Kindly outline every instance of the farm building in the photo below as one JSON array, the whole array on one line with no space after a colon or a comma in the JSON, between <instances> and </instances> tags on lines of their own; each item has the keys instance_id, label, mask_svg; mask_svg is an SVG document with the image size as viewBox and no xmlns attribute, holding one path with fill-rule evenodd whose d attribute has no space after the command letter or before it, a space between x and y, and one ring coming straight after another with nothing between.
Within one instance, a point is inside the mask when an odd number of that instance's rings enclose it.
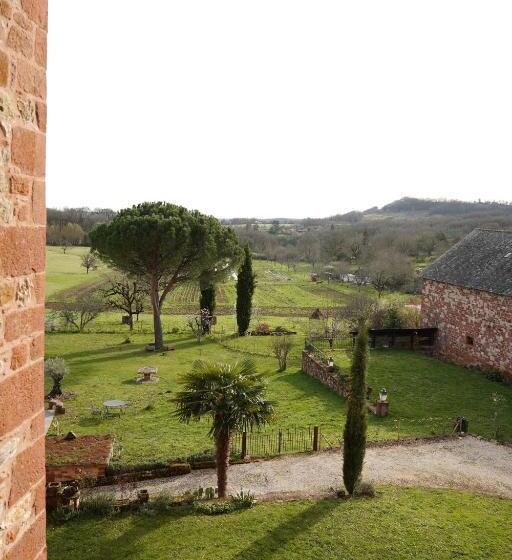
<instances>
[{"instance_id":1,"label":"farm building","mask_svg":"<svg viewBox=\"0 0 512 560\"><path fill-rule=\"evenodd\" d=\"M462 365L500 372L504 380L512 383L512 231L476 229L423 271L422 326L437 327L436 353L441 357Z\"/></svg>"}]
</instances>

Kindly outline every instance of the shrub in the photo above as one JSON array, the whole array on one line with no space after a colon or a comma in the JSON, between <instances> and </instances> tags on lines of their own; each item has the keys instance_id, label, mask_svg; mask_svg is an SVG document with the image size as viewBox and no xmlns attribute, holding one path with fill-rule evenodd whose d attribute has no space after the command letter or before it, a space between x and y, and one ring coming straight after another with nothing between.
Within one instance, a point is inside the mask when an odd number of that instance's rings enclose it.
<instances>
[{"instance_id":1,"label":"shrub","mask_svg":"<svg viewBox=\"0 0 512 560\"><path fill-rule=\"evenodd\" d=\"M281 372L285 370L287 366L287 361L288 355L292 347L292 342L285 336L280 336L276 337L273 337L272 348L274 356L278 359L278 371Z\"/></svg>"},{"instance_id":2,"label":"shrub","mask_svg":"<svg viewBox=\"0 0 512 560\"><path fill-rule=\"evenodd\" d=\"M102 517L109 517L120 512L120 508L116 505L116 501L113 496L105 494L98 494L96 495L83 497L80 502L80 505L78 509L67 507L59 507L49 513L49 517L56 522L65 522L80 517L91 517L95 516Z\"/></svg>"},{"instance_id":3,"label":"shrub","mask_svg":"<svg viewBox=\"0 0 512 560\"><path fill-rule=\"evenodd\" d=\"M45 316L45 332L48 333L58 332L60 326L60 322L58 314L55 312L51 312L51 313Z\"/></svg>"},{"instance_id":4,"label":"shrub","mask_svg":"<svg viewBox=\"0 0 512 560\"><path fill-rule=\"evenodd\" d=\"M489 380L494 382L503 383L503 378L500 372L489 370L484 372L485 377Z\"/></svg>"},{"instance_id":5,"label":"shrub","mask_svg":"<svg viewBox=\"0 0 512 560\"><path fill-rule=\"evenodd\" d=\"M235 511L236 509L234 505L231 501L217 501L215 502L210 502L206 503L200 502L194 503L194 508L196 512L201 513L205 515L219 515L229 513Z\"/></svg>"},{"instance_id":6,"label":"shrub","mask_svg":"<svg viewBox=\"0 0 512 560\"><path fill-rule=\"evenodd\" d=\"M190 463L198 463L215 461L214 450L209 449L194 453L186 457L186 461Z\"/></svg>"},{"instance_id":7,"label":"shrub","mask_svg":"<svg viewBox=\"0 0 512 560\"><path fill-rule=\"evenodd\" d=\"M105 494L96 494L98 495L88 496L81 499L79 511L80 515L101 516L107 517L119 512L120 508L116 504L115 498L113 496Z\"/></svg>"},{"instance_id":8,"label":"shrub","mask_svg":"<svg viewBox=\"0 0 512 560\"><path fill-rule=\"evenodd\" d=\"M181 505L181 502L171 495L167 493L163 492L153 497L150 502L148 502L141 505L139 511L143 514L151 515L168 511L171 509Z\"/></svg>"},{"instance_id":9,"label":"shrub","mask_svg":"<svg viewBox=\"0 0 512 560\"><path fill-rule=\"evenodd\" d=\"M107 467L106 472L106 476L116 476L121 474L142 472L169 468L169 463L153 461L155 462L151 462L136 464L131 464L127 465L123 464L111 464Z\"/></svg>"},{"instance_id":10,"label":"shrub","mask_svg":"<svg viewBox=\"0 0 512 560\"><path fill-rule=\"evenodd\" d=\"M255 330L255 334L260 335L269 335L271 331L271 326L267 323L261 322L256 326Z\"/></svg>"},{"instance_id":11,"label":"shrub","mask_svg":"<svg viewBox=\"0 0 512 560\"><path fill-rule=\"evenodd\" d=\"M244 492L243 490L239 490L241 491L231 498L233 503L237 509L247 509L252 508L256 504L256 500L254 495L248 491Z\"/></svg>"},{"instance_id":12,"label":"shrub","mask_svg":"<svg viewBox=\"0 0 512 560\"><path fill-rule=\"evenodd\" d=\"M374 498L376 494L374 486L370 483L360 481L356 486L354 493L355 496L360 497L365 497Z\"/></svg>"},{"instance_id":13,"label":"shrub","mask_svg":"<svg viewBox=\"0 0 512 560\"><path fill-rule=\"evenodd\" d=\"M194 509L199 513L207 515L220 515L254 507L256 500L254 496L249 492L244 492L242 489L239 493L227 500L221 501L212 501L204 502L198 501L194 503Z\"/></svg>"},{"instance_id":14,"label":"shrub","mask_svg":"<svg viewBox=\"0 0 512 560\"><path fill-rule=\"evenodd\" d=\"M69 373L69 369L64 359L59 357L54 358L49 358L45 360L44 369L45 375L49 377L53 382L53 386L48 395L49 398L53 398L62 395L62 391L61 384L65 376Z\"/></svg>"}]
</instances>

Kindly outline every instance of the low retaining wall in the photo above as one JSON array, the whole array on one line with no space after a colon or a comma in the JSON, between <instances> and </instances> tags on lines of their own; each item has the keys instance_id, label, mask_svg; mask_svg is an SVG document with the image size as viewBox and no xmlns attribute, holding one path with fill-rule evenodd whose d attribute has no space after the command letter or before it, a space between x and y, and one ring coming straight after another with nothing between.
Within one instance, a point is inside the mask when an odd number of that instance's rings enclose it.
<instances>
[{"instance_id":1,"label":"low retaining wall","mask_svg":"<svg viewBox=\"0 0 512 560\"><path fill-rule=\"evenodd\" d=\"M89 479L94 480L104 476L106 472L106 466L103 464L97 464L93 465L66 465L62 466L46 465L46 482L65 482L75 480Z\"/></svg>"},{"instance_id":2,"label":"low retaining wall","mask_svg":"<svg viewBox=\"0 0 512 560\"><path fill-rule=\"evenodd\" d=\"M310 376L318 380L324 385L328 387L333 391L343 398L347 398L349 394L349 387L338 378L337 375L329 371L327 366L320 361L312 354L305 350L302 351L302 370Z\"/></svg>"}]
</instances>

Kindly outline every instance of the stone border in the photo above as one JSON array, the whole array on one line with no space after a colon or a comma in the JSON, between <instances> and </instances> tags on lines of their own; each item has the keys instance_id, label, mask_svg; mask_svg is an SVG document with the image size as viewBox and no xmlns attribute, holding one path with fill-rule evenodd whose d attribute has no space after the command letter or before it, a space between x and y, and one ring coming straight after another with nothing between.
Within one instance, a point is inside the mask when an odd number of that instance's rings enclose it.
<instances>
[{"instance_id":1,"label":"stone border","mask_svg":"<svg viewBox=\"0 0 512 560\"><path fill-rule=\"evenodd\" d=\"M333 373L329 371L328 366L325 365L320 361L311 353L306 350L303 350L302 355L302 371L311 377L319 381L343 398L347 398L349 394L349 387Z\"/></svg>"}]
</instances>

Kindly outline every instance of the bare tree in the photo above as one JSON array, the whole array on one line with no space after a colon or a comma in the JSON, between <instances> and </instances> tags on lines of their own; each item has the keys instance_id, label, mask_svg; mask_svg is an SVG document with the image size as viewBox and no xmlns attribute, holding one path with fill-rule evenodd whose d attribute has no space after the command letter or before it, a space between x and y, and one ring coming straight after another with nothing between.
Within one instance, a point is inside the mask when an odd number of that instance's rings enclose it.
<instances>
[{"instance_id":1,"label":"bare tree","mask_svg":"<svg viewBox=\"0 0 512 560\"><path fill-rule=\"evenodd\" d=\"M101 289L101 293L107 304L111 308L124 312L129 318L129 328L132 333L134 324L133 317L136 316L138 321L139 316L144 310L144 305L147 295L147 288L141 280L132 279L125 275L120 275L109 279L105 287Z\"/></svg>"},{"instance_id":2,"label":"bare tree","mask_svg":"<svg viewBox=\"0 0 512 560\"><path fill-rule=\"evenodd\" d=\"M340 312L345 320L349 323L352 328L357 328L362 324L367 324L372 318L378 307L378 300L370 295L362 293L351 295L348 300L345 307L340 310Z\"/></svg>"},{"instance_id":3,"label":"bare tree","mask_svg":"<svg viewBox=\"0 0 512 560\"><path fill-rule=\"evenodd\" d=\"M275 336L272 342L272 348L274 355L278 361L278 371L281 372L285 370L287 366L287 361L288 355L293 345L291 341L285 336Z\"/></svg>"},{"instance_id":4,"label":"bare tree","mask_svg":"<svg viewBox=\"0 0 512 560\"><path fill-rule=\"evenodd\" d=\"M299 239L298 246L301 252L302 258L312 266L312 269L314 269L316 264L320 258L320 244L318 238L315 234L311 232L307 232Z\"/></svg>"},{"instance_id":5,"label":"bare tree","mask_svg":"<svg viewBox=\"0 0 512 560\"><path fill-rule=\"evenodd\" d=\"M399 291L409 281L414 277L414 271L412 263L410 259L404 255L395 251L390 250L382 253L369 264L369 277L371 283L378 293L379 299L385 290L392 290Z\"/></svg>"},{"instance_id":6,"label":"bare tree","mask_svg":"<svg viewBox=\"0 0 512 560\"><path fill-rule=\"evenodd\" d=\"M94 252L91 251L81 256L81 266L85 268L88 275L89 271L90 270L96 270L98 267L98 257L96 256Z\"/></svg>"},{"instance_id":7,"label":"bare tree","mask_svg":"<svg viewBox=\"0 0 512 560\"><path fill-rule=\"evenodd\" d=\"M63 308L60 312L60 315L66 325L79 332L83 332L86 326L98 316L103 311L103 307L101 302L97 295L93 293L87 293L81 295L73 301L65 303Z\"/></svg>"}]
</instances>

